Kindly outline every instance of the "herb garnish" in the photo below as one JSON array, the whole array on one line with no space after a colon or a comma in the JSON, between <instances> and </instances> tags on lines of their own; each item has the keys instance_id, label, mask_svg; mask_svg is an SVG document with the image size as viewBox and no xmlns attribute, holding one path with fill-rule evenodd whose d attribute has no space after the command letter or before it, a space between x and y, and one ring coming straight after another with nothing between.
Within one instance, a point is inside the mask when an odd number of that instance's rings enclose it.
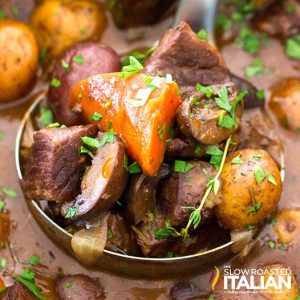
<instances>
[{"instance_id":1,"label":"herb garnish","mask_svg":"<svg viewBox=\"0 0 300 300\"><path fill-rule=\"evenodd\" d=\"M123 66L121 73L121 76L124 78L126 78L133 75L134 74L142 70L143 68L143 66L135 57L131 56L129 58L129 65Z\"/></svg>"},{"instance_id":2,"label":"herb garnish","mask_svg":"<svg viewBox=\"0 0 300 300\"><path fill-rule=\"evenodd\" d=\"M31 281L33 281L34 282L36 275L32 270L25 268L25 270L24 268L21 276L25 279Z\"/></svg>"},{"instance_id":3,"label":"herb garnish","mask_svg":"<svg viewBox=\"0 0 300 300\"><path fill-rule=\"evenodd\" d=\"M100 142L98 138L93 138L86 136L82 137L81 136L81 141L86 145L92 148L99 148L100 146Z\"/></svg>"},{"instance_id":4,"label":"herb garnish","mask_svg":"<svg viewBox=\"0 0 300 300\"><path fill-rule=\"evenodd\" d=\"M76 216L78 209L76 208L70 207L69 209L68 207L67 213L65 217L66 218L72 218Z\"/></svg>"},{"instance_id":5,"label":"herb garnish","mask_svg":"<svg viewBox=\"0 0 300 300\"><path fill-rule=\"evenodd\" d=\"M194 168L194 165L191 163L184 161L179 160L175 160L174 167L174 172L182 173L186 173L190 171L190 170Z\"/></svg>"},{"instance_id":6,"label":"herb garnish","mask_svg":"<svg viewBox=\"0 0 300 300\"><path fill-rule=\"evenodd\" d=\"M70 67L69 63L67 63L63 58L61 61L61 64L63 68L66 72L68 72Z\"/></svg>"},{"instance_id":7,"label":"herb garnish","mask_svg":"<svg viewBox=\"0 0 300 300\"><path fill-rule=\"evenodd\" d=\"M113 232L111 228L109 228L107 232L107 237L110 241L114 236Z\"/></svg>"},{"instance_id":8,"label":"herb garnish","mask_svg":"<svg viewBox=\"0 0 300 300\"><path fill-rule=\"evenodd\" d=\"M94 112L91 119L93 120L91 121L100 121L102 117L102 115L98 112Z\"/></svg>"},{"instance_id":9,"label":"herb garnish","mask_svg":"<svg viewBox=\"0 0 300 300\"><path fill-rule=\"evenodd\" d=\"M0 260L0 270L2 270L6 268L7 264L7 258L3 258L1 259Z\"/></svg>"},{"instance_id":10,"label":"herb garnish","mask_svg":"<svg viewBox=\"0 0 300 300\"><path fill-rule=\"evenodd\" d=\"M247 214L248 215L252 215L256 213L260 210L263 203L261 202L256 202L252 207L248 209Z\"/></svg>"},{"instance_id":11,"label":"herb garnish","mask_svg":"<svg viewBox=\"0 0 300 300\"><path fill-rule=\"evenodd\" d=\"M102 147L107 144L111 144L114 143L115 138L115 134L113 130L111 129L110 131L106 133L100 142L100 147Z\"/></svg>"},{"instance_id":12,"label":"herb garnish","mask_svg":"<svg viewBox=\"0 0 300 300\"><path fill-rule=\"evenodd\" d=\"M166 238L171 236L172 237L179 237L182 235L177 230L172 227L170 222L168 219L165 223L165 228L158 228L155 232L155 239L157 239Z\"/></svg>"},{"instance_id":13,"label":"herb garnish","mask_svg":"<svg viewBox=\"0 0 300 300\"><path fill-rule=\"evenodd\" d=\"M267 242L267 246L271 249L275 249L276 246L276 242L272 240L270 240Z\"/></svg>"},{"instance_id":14,"label":"herb garnish","mask_svg":"<svg viewBox=\"0 0 300 300\"><path fill-rule=\"evenodd\" d=\"M4 131L0 130L0 142L4 137Z\"/></svg>"},{"instance_id":15,"label":"herb garnish","mask_svg":"<svg viewBox=\"0 0 300 300\"><path fill-rule=\"evenodd\" d=\"M38 265L40 264L40 260L39 256L33 255L29 258L28 263L34 266Z\"/></svg>"},{"instance_id":16,"label":"herb garnish","mask_svg":"<svg viewBox=\"0 0 300 300\"><path fill-rule=\"evenodd\" d=\"M123 163L124 167L130 174L134 174L142 172L141 171L141 170L137 162L136 161L129 165L129 161L127 156L125 155L124 154L124 159Z\"/></svg>"},{"instance_id":17,"label":"herb garnish","mask_svg":"<svg viewBox=\"0 0 300 300\"><path fill-rule=\"evenodd\" d=\"M257 90L256 95L258 99L262 101L265 100L265 92L262 88L261 90Z\"/></svg>"},{"instance_id":18,"label":"herb garnish","mask_svg":"<svg viewBox=\"0 0 300 300\"><path fill-rule=\"evenodd\" d=\"M203 29L201 29L197 34L198 38L202 40L207 40L208 36L207 32Z\"/></svg>"},{"instance_id":19,"label":"herb garnish","mask_svg":"<svg viewBox=\"0 0 300 300\"><path fill-rule=\"evenodd\" d=\"M158 125L157 132L158 130L158 136L160 140L163 140L164 136L164 133L166 129L166 125L165 121L162 125Z\"/></svg>"},{"instance_id":20,"label":"herb garnish","mask_svg":"<svg viewBox=\"0 0 300 300\"><path fill-rule=\"evenodd\" d=\"M61 81L59 79L55 78L53 78L50 83L50 86L55 88L59 88L61 85Z\"/></svg>"},{"instance_id":21,"label":"herb garnish","mask_svg":"<svg viewBox=\"0 0 300 300\"><path fill-rule=\"evenodd\" d=\"M285 52L290 58L295 59L300 59L300 34L299 34L287 39L285 50Z\"/></svg>"},{"instance_id":22,"label":"herb garnish","mask_svg":"<svg viewBox=\"0 0 300 300\"><path fill-rule=\"evenodd\" d=\"M0 199L0 212L3 212L6 206L6 202L4 200Z\"/></svg>"},{"instance_id":23,"label":"herb garnish","mask_svg":"<svg viewBox=\"0 0 300 300\"><path fill-rule=\"evenodd\" d=\"M202 93L207 99L211 99L211 98L213 94L213 90L211 86L204 86L199 83L197 83L196 86L196 90Z\"/></svg>"},{"instance_id":24,"label":"herb garnish","mask_svg":"<svg viewBox=\"0 0 300 300\"><path fill-rule=\"evenodd\" d=\"M231 164L236 165L240 165L244 163L243 158L242 160L241 155L237 155L239 156L234 157L231 162Z\"/></svg>"},{"instance_id":25,"label":"herb garnish","mask_svg":"<svg viewBox=\"0 0 300 300\"><path fill-rule=\"evenodd\" d=\"M78 56L74 56L72 59L72 61L78 64L83 64L84 62L84 56L82 55L76 55Z\"/></svg>"},{"instance_id":26,"label":"herb garnish","mask_svg":"<svg viewBox=\"0 0 300 300\"><path fill-rule=\"evenodd\" d=\"M245 68L244 72L246 77L252 77L257 75L261 75L266 73L270 71L270 70L265 68L264 66L261 58L255 58L250 65Z\"/></svg>"},{"instance_id":27,"label":"herb garnish","mask_svg":"<svg viewBox=\"0 0 300 300\"><path fill-rule=\"evenodd\" d=\"M18 195L17 194L15 190L11 188L4 188L6 187L2 188L1 190L7 197L14 198Z\"/></svg>"},{"instance_id":28,"label":"herb garnish","mask_svg":"<svg viewBox=\"0 0 300 300\"><path fill-rule=\"evenodd\" d=\"M49 124L53 123L53 114L51 110L46 108L40 108L40 115L38 120L39 126L40 128L44 128L48 126Z\"/></svg>"}]
</instances>

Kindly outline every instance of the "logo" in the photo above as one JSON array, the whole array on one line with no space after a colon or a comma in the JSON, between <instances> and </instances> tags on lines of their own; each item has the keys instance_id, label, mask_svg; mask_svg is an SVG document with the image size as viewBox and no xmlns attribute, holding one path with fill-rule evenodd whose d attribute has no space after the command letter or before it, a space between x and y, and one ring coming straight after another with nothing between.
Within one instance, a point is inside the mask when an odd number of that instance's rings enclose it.
<instances>
[{"instance_id":1,"label":"logo","mask_svg":"<svg viewBox=\"0 0 300 300\"><path fill-rule=\"evenodd\" d=\"M210 282L212 291L214 291L217 284L220 278L220 271L215 265L214 269L215 267L215 270L213 270L209 281Z\"/></svg>"}]
</instances>

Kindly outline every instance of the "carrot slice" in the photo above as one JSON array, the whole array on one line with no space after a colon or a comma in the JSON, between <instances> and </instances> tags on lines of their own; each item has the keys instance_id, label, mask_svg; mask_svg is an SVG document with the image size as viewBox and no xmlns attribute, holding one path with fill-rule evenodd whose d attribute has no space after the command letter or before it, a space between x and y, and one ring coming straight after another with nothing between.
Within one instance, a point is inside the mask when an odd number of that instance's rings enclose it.
<instances>
[{"instance_id":1,"label":"carrot slice","mask_svg":"<svg viewBox=\"0 0 300 300\"><path fill-rule=\"evenodd\" d=\"M163 159L166 148L166 141L170 136L170 129L174 122L176 109L180 104L181 99L178 93L178 87L176 83L159 77L150 77L142 73L138 73L123 79L121 73L110 73L108 74L100 74L79 82L72 90L70 97L73 110L79 111L88 123L94 123L100 125L101 129L105 131L112 129L121 136L127 145L128 151L131 158L137 161L141 167L144 173L150 176L154 176L158 170ZM155 85L151 85L151 81L155 82Z\"/></svg>"}]
</instances>

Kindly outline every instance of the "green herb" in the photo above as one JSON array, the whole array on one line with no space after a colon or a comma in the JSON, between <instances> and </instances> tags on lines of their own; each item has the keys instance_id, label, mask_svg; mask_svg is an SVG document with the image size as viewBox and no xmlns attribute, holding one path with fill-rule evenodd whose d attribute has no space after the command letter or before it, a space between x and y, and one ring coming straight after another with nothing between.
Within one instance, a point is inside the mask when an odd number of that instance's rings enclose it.
<instances>
[{"instance_id":1,"label":"green herb","mask_svg":"<svg viewBox=\"0 0 300 300\"><path fill-rule=\"evenodd\" d=\"M231 20L228 16L224 15L218 15L216 19L216 23L217 27L219 27L223 30L225 31L229 30L232 26L232 22Z\"/></svg>"},{"instance_id":2,"label":"green herb","mask_svg":"<svg viewBox=\"0 0 300 300\"><path fill-rule=\"evenodd\" d=\"M122 65L125 66L130 65L130 57L134 57L142 66L144 64L145 56L146 55L138 51L133 51L129 53L128 53L123 60Z\"/></svg>"},{"instance_id":3,"label":"green herb","mask_svg":"<svg viewBox=\"0 0 300 300\"><path fill-rule=\"evenodd\" d=\"M211 155L210 164L214 165L216 169L218 169L221 163L223 155L223 151L221 150L216 146L208 146L206 150L206 154Z\"/></svg>"},{"instance_id":4,"label":"green herb","mask_svg":"<svg viewBox=\"0 0 300 300\"><path fill-rule=\"evenodd\" d=\"M110 241L114 236L112 229L109 229L107 233L107 236Z\"/></svg>"},{"instance_id":5,"label":"green herb","mask_svg":"<svg viewBox=\"0 0 300 300\"><path fill-rule=\"evenodd\" d=\"M255 177L257 184L260 184L266 177L267 176L264 171L261 167L257 167L254 172Z\"/></svg>"},{"instance_id":6,"label":"green herb","mask_svg":"<svg viewBox=\"0 0 300 300\"><path fill-rule=\"evenodd\" d=\"M186 173L190 171L190 170L194 168L194 165L191 163L184 161L179 160L175 160L174 167L174 171L180 173Z\"/></svg>"},{"instance_id":7,"label":"green herb","mask_svg":"<svg viewBox=\"0 0 300 300\"><path fill-rule=\"evenodd\" d=\"M102 115L98 112L94 112L92 116L92 121L100 121L102 117Z\"/></svg>"},{"instance_id":8,"label":"green herb","mask_svg":"<svg viewBox=\"0 0 300 300\"><path fill-rule=\"evenodd\" d=\"M23 271L21 276L26 280L28 280L34 282L36 275L32 270L25 268Z\"/></svg>"},{"instance_id":9,"label":"green herb","mask_svg":"<svg viewBox=\"0 0 300 300\"><path fill-rule=\"evenodd\" d=\"M199 83L197 83L196 86L196 90L202 93L207 99L211 99L211 98L213 94L213 90L211 86L204 86Z\"/></svg>"},{"instance_id":10,"label":"green herb","mask_svg":"<svg viewBox=\"0 0 300 300\"><path fill-rule=\"evenodd\" d=\"M3 140L4 136L4 131L0 130L0 141Z\"/></svg>"},{"instance_id":11,"label":"green herb","mask_svg":"<svg viewBox=\"0 0 300 300\"><path fill-rule=\"evenodd\" d=\"M248 226L247 224L247 229L250 231L254 230L255 228L256 230L256 226L254 225L249 224Z\"/></svg>"},{"instance_id":12,"label":"green herb","mask_svg":"<svg viewBox=\"0 0 300 300\"><path fill-rule=\"evenodd\" d=\"M55 88L59 88L61 85L61 81L59 79L55 78L53 78L50 83L50 86Z\"/></svg>"},{"instance_id":13,"label":"green herb","mask_svg":"<svg viewBox=\"0 0 300 300\"><path fill-rule=\"evenodd\" d=\"M129 65L123 66L122 71L122 77L125 78L126 78L133 75L134 74L142 70L143 68L143 66L135 57L131 56L129 58Z\"/></svg>"},{"instance_id":14,"label":"green herb","mask_svg":"<svg viewBox=\"0 0 300 300\"><path fill-rule=\"evenodd\" d=\"M1 259L0 260L0 270L2 270L6 268L7 266L7 258L3 258Z\"/></svg>"},{"instance_id":15,"label":"green herb","mask_svg":"<svg viewBox=\"0 0 300 300\"><path fill-rule=\"evenodd\" d=\"M259 154L255 154L253 157L258 160L261 159L262 155L258 153Z\"/></svg>"},{"instance_id":16,"label":"green herb","mask_svg":"<svg viewBox=\"0 0 300 300\"><path fill-rule=\"evenodd\" d=\"M40 264L40 257L35 255L34 255L30 257L28 261L29 264L35 266Z\"/></svg>"},{"instance_id":17,"label":"green herb","mask_svg":"<svg viewBox=\"0 0 300 300\"><path fill-rule=\"evenodd\" d=\"M68 280L65 284L66 288L71 288L72 287L72 283L69 281Z\"/></svg>"},{"instance_id":18,"label":"green herb","mask_svg":"<svg viewBox=\"0 0 300 300\"><path fill-rule=\"evenodd\" d=\"M39 53L39 58L42 63L43 63L45 62L47 57L48 49L47 47L42 47Z\"/></svg>"},{"instance_id":19,"label":"green herb","mask_svg":"<svg viewBox=\"0 0 300 300\"><path fill-rule=\"evenodd\" d=\"M77 213L78 209L76 208L71 207L69 208L68 209L67 213L65 217L66 219L75 217Z\"/></svg>"},{"instance_id":20,"label":"green herb","mask_svg":"<svg viewBox=\"0 0 300 300\"><path fill-rule=\"evenodd\" d=\"M194 153L197 155L199 155L201 151L201 146L200 145L196 145L195 150L194 148Z\"/></svg>"},{"instance_id":21,"label":"green herb","mask_svg":"<svg viewBox=\"0 0 300 300\"><path fill-rule=\"evenodd\" d=\"M300 59L300 34L299 34L287 39L285 50L285 53L291 58L296 59Z\"/></svg>"},{"instance_id":22,"label":"green herb","mask_svg":"<svg viewBox=\"0 0 300 300\"><path fill-rule=\"evenodd\" d=\"M218 106L224 110L228 112L230 112L231 108L231 106L229 102L228 93L227 89L225 85L223 85L219 93L218 92L218 97L215 98L215 101Z\"/></svg>"},{"instance_id":23,"label":"green herb","mask_svg":"<svg viewBox=\"0 0 300 300\"><path fill-rule=\"evenodd\" d=\"M278 246L278 249L282 251L286 251L287 250L285 246L282 244Z\"/></svg>"},{"instance_id":24,"label":"green herb","mask_svg":"<svg viewBox=\"0 0 300 300\"><path fill-rule=\"evenodd\" d=\"M129 164L128 158L125 154L124 156L124 160L123 164L125 169L131 174L133 174L140 173L141 171L141 170L137 162L136 161L134 162L130 165Z\"/></svg>"},{"instance_id":25,"label":"green herb","mask_svg":"<svg viewBox=\"0 0 300 300\"><path fill-rule=\"evenodd\" d=\"M214 294L213 294L209 296L208 300L214 300L215 299Z\"/></svg>"},{"instance_id":26,"label":"green herb","mask_svg":"<svg viewBox=\"0 0 300 300\"><path fill-rule=\"evenodd\" d=\"M46 298L44 294L42 293L40 288L33 282L25 279L21 276L17 275L13 275L12 278L18 282L19 282L25 285L38 299L42 300L46 300Z\"/></svg>"},{"instance_id":27,"label":"green herb","mask_svg":"<svg viewBox=\"0 0 300 300\"><path fill-rule=\"evenodd\" d=\"M261 59L259 58L255 58L250 65L245 68L244 72L246 77L252 77L258 75L265 74L267 70L265 68Z\"/></svg>"},{"instance_id":28,"label":"green herb","mask_svg":"<svg viewBox=\"0 0 300 300\"><path fill-rule=\"evenodd\" d=\"M170 237L179 237L181 235L177 230L172 227L169 220L168 219L165 223L165 228L160 228L155 231L155 239L158 239Z\"/></svg>"},{"instance_id":29,"label":"green herb","mask_svg":"<svg viewBox=\"0 0 300 300\"><path fill-rule=\"evenodd\" d=\"M260 36L259 34L255 34L250 28L245 26L246 27L242 27L239 33L239 35L237 39L238 43L240 43L243 48L247 53L252 54L256 54L258 51L260 47Z\"/></svg>"},{"instance_id":30,"label":"green herb","mask_svg":"<svg viewBox=\"0 0 300 300\"><path fill-rule=\"evenodd\" d=\"M100 146L100 142L98 138L93 138L86 136L85 137L81 137L81 141L86 145L92 148L99 148Z\"/></svg>"},{"instance_id":31,"label":"green herb","mask_svg":"<svg viewBox=\"0 0 300 300\"><path fill-rule=\"evenodd\" d=\"M69 63L68 63L64 60L62 58L61 63L61 64L65 71L69 71L70 66Z\"/></svg>"},{"instance_id":32,"label":"green herb","mask_svg":"<svg viewBox=\"0 0 300 300\"><path fill-rule=\"evenodd\" d=\"M79 153L84 154L86 154L91 153L91 150L84 147L85 146L80 146L79 151Z\"/></svg>"},{"instance_id":33,"label":"green herb","mask_svg":"<svg viewBox=\"0 0 300 300\"><path fill-rule=\"evenodd\" d=\"M203 29L201 29L197 34L198 38L202 40L207 40L208 36L207 32Z\"/></svg>"},{"instance_id":34,"label":"green herb","mask_svg":"<svg viewBox=\"0 0 300 300\"><path fill-rule=\"evenodd\" d=\"M276 215L275 215L271 216L271 217L269 221L269 224L272 226L274 226L276 223L277 222Z\"/></svg>"},{"instance_id":35,"label":"green herb","mask_svg":"<svg viewBox=\"0 0 300 300\"><path fill-rule=\"evenodd\" d=\"M222 115L221 113L218 119L218 124L220 127L230 129L234 127L236 123L235 122L232 118L232 117L226 114L225 116L223 112Z\"/></svg>"},{"instance_id":36,"label":"green herb","mask_svg":"<svg viewBox=\"0 0 300 300\"><path fill-rule=\"evenodd\" d=\"M40 128L44 128L48 126L49 124L53 123L53 114L51 110L46 108L40 108L40 115L38 120L39 126Z\"/></svg>"},{"instance_id":37,"label":"green herb","mask_svg":"<svg viewBox=\"0 0 300 300\"><path fill-rule=\"evenodd\" d=\"M240 165L244 163L243 158L242 160L241 155L237 155L239 156L234 157L231 162L231 164L236 165Z\"/></svg>"},{"instance_id":38,"label":"green herb","mask_svg":"<svg viewBox=\"0 0 300 300\"><path fill-rule=\"evenodd\" d=\"M249 210L248 208L247 215L252 215L258 212L260 209L262 205L262 202L259 202L255 203Z\"/></svg>"},{"instance_id":39,"label":"green herb","mask_svg":"<svg viewBox=\"0 0 300 300\"><path fill-rule=\"evenodd\" d=\"M81 92L78 92L77 97L78 99L82 99L83 96Z\"/></svg>"},{"instance_id":40,"label":"green herb","mask_svg":"<svg viewBox=\"0 0 300 300\"><path fill-rule=\"evenodd\" d=\"M273 184L273 185L277 185L276 179L274 177L270 172L267 176L269 182Z\"/></svg>"},{"instance_id":41,"label":"green herb","mask_svg":"<svg viewBox=\"0 0 300 300\"><path fill-rule=\"evenodd\" d=\"M276 246L276 242L272 240L270 240L267 242L267 246L271 249L275 249Z\"/></svg>"},{"instance_id":42,"label":"green herb","mask_svg":"<svg viewBox=\"0 0 300 300\"><path fill-rule=\"evenodd\" d=\"M162 125L158 125L157 132L158 130L158 136L160 140L163 140L164 136L164 133L166 129L166 125L165 121Z\"/></svg>"},{"instance_id":43,"label":"green herb","mask_svg":"<svg viewBox=\"0 0 300 300\"><path fill-rule=\"evenodd\" d=\"M3 212L6 206L6 204L4 200L0 199L0 212Z\"/></svg>"},{"instance_id":44,"label":"green herb","mask_svg":"<svg viewBox=\"0 0 300 300\"><path fill-rule=\"evenodd\" d=\"M11 188L3 188L1 189L2 191L7 197L14 198L18 195L17 194L15 190Z\"/></svg>"},{"instance_id":45,"label":"green herb","mask_svg":"<svg viewBox=\"0 0 300 300\"><path fill-rule=\"evenodd\" d=\"M84 56L82 55L76 55L78 56L74 56L72 59L72 61L78 64L83 64L84 62Z\"/></svg>"},{"instance_id":46,"label":"green herb","mask_svg":"<svg viewBox=\"0 0 300 300\"><path fill-rule=\"evenodd\" d=\"M257 90L256 95L258 99L262 101L265 100L265 92L262 88L261 90Z\"/></svg>"},{"instance_id":47,"label":"green herb","mask_svg":"<svg viewBox=\"0 0 300 300\"><path fill-rule=\"evenodd\" d=\"M6 18L4 17L6 16L4 11L1 9L0 12L0 19Z\"/></svg>"},{"instance_id":48,"label":"green herb","mask_svg":"<svg viewBox=\"0 0 300 300\"><path fill-rule=\"evenodd\" d=\"M47 128L57 128L61 127L60 123L56 122L54 123L52 123L47 126Z\"/></svg>"},{"instance_id":49,"label":"green herb","mask_svg":"<svg viewBox=\"0 0 300 300\"><path fill-rule=\"evenodd\" d=\"M196 106L200 104L200 98L196 96L194 97L193 98L192 103L195 107Z\"/></svg>"},{"instance_id":50,"label":"green herb","mask_svg":"<svg viewBox=\"0 0 300 300\"><path fill-rule=\"evenodd\" d=\"M102 147L106 145L106 144L110 144L114 143L115 138L115 134L113 130L110 130L110 131L106 133L103 137L100 142L100 147Z\"/></svg>"}]
</instances>

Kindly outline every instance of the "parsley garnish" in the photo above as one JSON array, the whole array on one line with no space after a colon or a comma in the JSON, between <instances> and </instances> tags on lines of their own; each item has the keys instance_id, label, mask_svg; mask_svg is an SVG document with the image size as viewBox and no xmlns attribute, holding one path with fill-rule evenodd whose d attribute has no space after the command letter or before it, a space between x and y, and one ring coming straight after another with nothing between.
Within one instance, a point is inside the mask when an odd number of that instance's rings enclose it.
<instances>
[{"instance_id":1,"label":"parsley garnish","mask_svg":"<svg viewBox=\"0 0 300 300\"><path fill-rule=\"evenodd\" d=\"M190 170L194 168L194 165L191 163L184 161L179 160L175 160L174 167L174 171L180 173L186 173L190 171Z\"/></svg>"},{"instance_id":2,"label":"parsley garnish","mask_svg":"<svg viewBox=\"0 0 300 300\"><path fill-rule=\"evenodd\" d=\"M81 137L82 142L86 145L92 148L99 148L100 146L100 142L98 138L93 138L86 136L85 137Z\"/></svg>"},{"instance_id":3,"label":"parsley garnish","mask_svg":"<svg viewBox=\"0 0 300 300\"><path fill-rule=\"evenodd\" d=\"M265 91L263 90L257 90L256 95L259 100L263 101L265 98Z\"/></svg>"},{"instance_id":4,"label":"parsley garnish","mask_svg":"<svg viewBox=\"0 0 300 300\"><path fill-rule=\"evenodd\" d=\"M203 29L201 29L197 34L198 38L202 40L207 40L208 36L207 32Z\"/></svg>"},{"instance_id":5,"label":"parsley garnish","mask_svg":"<svg viewBox=\"0 0 300 300\"><path fill-rule=\"evenodd\" d=\"M107 233L107 237L109 240L113 238L114 236L112 229L110 229L112 228L108 229Z\"/></svg>"},{"instance_id":6,"label":"parsley garnish","mask_svg":"<svg viewBox=\"0 0 300 300\"><path fill-rule=\"evenodd\" d=\"M25 268L23 271L21 276L25 279L30 281L34 282L36 275L32 270Z\"/></svg>"},{"instance_id":7,"label":"parsley garnish","mask_svg":"<svg viewBox=\"0 0 300 300\"><path fill-rule=\"evenodd\" d=\"M70 209L69 207L66 215L65 218L72 218L76 216L78 209L76 208L70 207Z\"/></svg>"},{"instance_id":8,"label":"parsley garnish","mask_svg":"<svg viewBox=\"0 0 300 300\"><path fill-rule=\"evenodd\" d=\"M158 136L160 140L163 140L165 129L166 131L166 124L165 121L162 125L158 125L157 132L158 130Z\"/></svg>"},{"instance_id":9,"label":"parsley garnish","mask_svg":"<svg viewBox=\"0 0 300 300\"><path fill-rule=\"evenodd\" d=\"M155 231L155 239L157 239L166 238L171 236L172 237L179 237L181 235L177 230L172 227L170 222L168 219L165 223L165 228L160 228Z\"/></svg>"},{"instance_id":10,"label":"parsley garnish","mask_svg":"<svg viewBox=\"0 0 300 300\"><path fill-rule=\"evenodd\" d=\"M100 147L102 147L107 144L111 144L114 143L115 138L115 134L113 130L112 129L104 135L100 142Z\"/></svg>"},{"instance_id":11,"label":"parsley garnish","mask_svg":"<svg viewBox=\"0 0 300 300\"><path fill-rule=\"evenodd\" d=\"M46 108L40 108L40 115L38 120L39 126L40 128L44 128L48 126L48 125L53 123L53 114L51 110Z\"/></svg>"},{"instance_id":12,"label":"parsley garnish","mask_svg":"<svg viewBox=\"0 0 300 300\"><path fill-rule=\"evenodd\" d=\"M248 208L247 215L252 215L256 213L261 209L262 203L263 202L259 202L255 203L249 210Z\"/></svg>"},{"instance_id":13,"label":"parsley garnish","mask_svg":"<svg viewBox=\"0 0 300 300\"><path fill-rule=\"evenodd\" d=\"M275 249L276 246L276 242L272 240L270 240L267 242L267 246L271 249Z\"/></svg>"},{"instance_id":14,"label":"parsley garnish","mask_svg":"<svg viewBox=\"0 0 300 300\"><path fill-rule=\"evenodd\" d=\"M50 83L50 86L55 88L59 88L61 85L61 81L59 79L55 78L53 78Z\"/></svg>"},{"instance_id":15,"label":"parsley garnish","mask_svg":"<svg viewBox=\"0 0 300 300\"><path fill-rule=\"evenodd\" d=\"M129 166L129 161L127 156L125 154L124 156L124 160L123 164L125 169L131 174L133 174L140 173L141 171L141 170L137 162L136 161L134 162L130 165Z\"/></svg>"},{"instance_id":16,"label":"parsley garnish","mask_svg":"<svg viewBox=\"0 0 300 300\"><path fill-rule=\"evenodd\" d=\"M197 155L199 155L201 151L201 146L200 145L196 145L195 150L194 148L194 153Z\"/></svg>"},{"instance_id":17,"label":"parsley garnish","mask_svg":"<svg viewBox=\"0 0 300 300\"><path fill-rule=\"evenodd\" d=\"M69 71L70 66L69 63L68 63L64 60L62 58L61 63L61 64L63 68L65 71Z\"/></svg>"},{"instance_id":18,"label":"parsley garnish","mask_svg":"<svg viewBox=\"0 0 300 300\"><path fill-rule=\"evenodd\" d=\"M2 10L0 10L0 19L3 19L5 16L5 12Z\"/></svg>"},{"instance_id":19,"label":"parsley garnish","mask_svg":"<svg viewBox=\"0 0 300 300\"><path fill-rule=\"evenodd\" d=\"M39 256L34 255L29 258L28 263L34 266L35 266L40 264L40 260Z\"/></svg>"},{"instance_id":20,"label":"parsley garnish","mask_svg":"<svg viewBox=\"0 0 300 300\"><path fill-rule=\"evenodd\" d=\"M73 56L72 61L78 64L83 64L84 62L84 56L82 55L78 55L74 57Z\"/></svg>"},{"instance_id":21,"label":"parsley garnish","mask_svg":"<svg viewBox=\"0 0 300 300\"><path fill-rule=\"evenodd\" d=\"M246 77L252 77L258 75L265 74L267 70L264 66L262 61L261 58L255 58L250 65L245 68L244 72Z\"/></svg>"},{"instance_id":22,"label":"parsley garnish","mask_svg":"<svg viewBox=\"0 0 300 300\"><path fill-rule=\"evenodd\" d=\"M291 58L296 59L300 59L300 34L299 34L287 39L287 41L285 49L286 54Z\"/></svg>"},{"instance_id":23,"label":"parsley garnish","mask_svg":"<svg viewBox=\"0 0 300 300\"><path fill-rule=\"evenodd\" d=\"M211 98L213 94L213 90L211 86L204 86L199 83L197 83L196 86L196 90L202 93L207 99L211 99Z\"/></svg>"},{"instance_id":24,"label":"parsley garnish","mask_svg":"<svg viewBox=\"0 0 300 300\"><path fill-rule=\"evenodd\" d=\"M93 120L91 121L100 121L102 117L102 115L98 112L94 112L91 119Z\"/></svg>"},{"instance_id":25,"label":"parsley garnish","mask_svg":"<svg viewBox=\"0 0 300 300\"><path fill-rule=\"evenodd\" d=\"M6 268L7 264L7 258L3 258L1 259L0 260L0 270L2 270Z\"/></svg>"},{"instance_id":26,"label":"parsley garnish","mask_svg":"<svg viewBox=\"0 0 300 300\"><path fill-rule=\"evenodd\" d=\"M4 200L0 199L0 212L3 212L6 206L6 204Z\"/></svg>"},{"instance_id":27,"label":"parsley garnish","mask_svg":"<svg viewBox=\"0 0 300 300\"><path fill-rule=\"evenodd\" d=\"M17 194L15 190L10 188L2 188L1 190L7 197L14 198L18 195Z\"/></svg>"},{"instance_id":28,"label":"parsley garnish","mask_svg":"<svg viewBox=\"0 0 300 300\"><path fill-rule=\"evenodd\" d=\"M266 175L264 171L261 167L257 167L254 172L255 176L255 177L257 184L260 184L266 177Z\"/></svg>"},{"instance_id":29,"label":"parsley garnish","mask_svg":"<svg viewBox=\"0 0 300 300\"><path fill-rule=\"evenodd\" d=\"M240 165L244 163L243 158L242 160L241 155L237 155L239 156L234 157L231 162L231 164L236 165Z\"/></svg>"},{"instance_id":30,"label":"parsley garnish","mask_svg":"<svg viewBox=\"0 0 300 300\"><path fill-rule=\"evenodd\" d=\"M0 142L4 137L4 133L1 129L0 132Z\"/></svg>"},{"instance_id":31,"label":"parsley garnish","mask_svg":"<svg viewBox=\"0 0 300 300\"><path fill-rule=\"evenodd\" d=\"M126 78L133 75L134 74L142 70L143 68L143 66L135 57L131 56L129 58L129 65L123 66L121 73L121 76L124 78Z\"/></svg>"}]
</instances>

